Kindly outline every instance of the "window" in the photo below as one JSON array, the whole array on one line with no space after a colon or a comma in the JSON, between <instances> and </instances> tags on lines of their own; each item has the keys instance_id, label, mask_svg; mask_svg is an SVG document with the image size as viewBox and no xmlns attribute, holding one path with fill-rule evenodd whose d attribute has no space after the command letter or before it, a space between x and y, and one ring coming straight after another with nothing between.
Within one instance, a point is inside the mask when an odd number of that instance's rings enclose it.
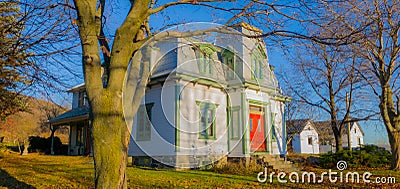
<instances>
[{"instance_id":1,"label":"window","mask_svg":"<svg viewBox=\"0 0 400 189\"><path fill-rule=\"evenodd\" d=\"M250 118L249 123L250 127L250 131L254 130L253 129L253 120L254 119Z\"/></svg>"},{"instance_id":2,"label":"window","mask_svg":"<svg viewBox=\"0 0 400 189\"><path fill-rule=\"evenodd\" d=\"M200 72L203 73L210 74L211 76L212 72L212 69L211 64L213 61L213 60L210 54L201 54L200 57Z\"/></svg>"},{"instance_id":3,"label":"window","mask_svg":"<svg viewBox=\"0 0 400 189\"><path fill-rule=\"evenodd\" d=\"M252 60L251 61L251 66L253 79L263 79L263 68L262 70L263 61L262 57L260 53L256 51L251 56Z\"/></svg>"},{"instance_id":4,"label":"window","mask_svg":"<svg viewBox=\"0 0 400 189\"><path fill-rule=\"evenodd\" d=\"M227 78L231 79L234 78L235 74L235 60L234 53L232 51L225 49L222 53L222 61L226 66L226 74Z\"/></svg>"},{"instance_id":5,"label":"window","mask_svg":"<svg viewBox=\"0 0 400 189\"><path fill-rule=\"evenodd\" d=\"M151 110L154 104L155 103L148 103L150 104L142 105L140 106L138 110L138 114L137 120L138 118L137 125L137 140L140 141L150 140L151 138Z\"/></svg>"},{"instance_id":6,"label":"window","mask_svg":"<svg viewBox=\"0 0 400 189\"><path fill-rule=\"evenodd\" d=\"M308 145L312 145L313 144L312 140L313 140L312 136L309 136L308 139Z\"/></svg>"},{"instance_id":7,"label":"window","mask_svg":"<svg viewBox=\"0 0 400 189\"><path fill-rule=\"evenodd\" d=\"M239 139L240 137L240 107L235 107L231 109L231 113L230 128L231 139Z\"/></svg>"},{"instance_id":8,"label":"window","mask_svg":"<svg viewBox=\"0 0 400 189\"><path fill-rule=\"evenodd\" d=\"M202 102L197 102L198 105L200 109L200 124L199 122L200 128L200 133L199 138L204 139L215 139L216 137L216 132L215 134L216 129L215 126L216 109L218 105L210 103Z\"/></svg>"},{"instance_id":9,"label":"window","mask_svg":"<svg viewBox=\"0 0 400 189\"><path fill-rule=\"evenodd\" d=\"M264 62L267 58L267 56L261 44L259 44L253 51L251 55L251 60L252 78L255 80L262 80L264 76L263 77Z\"/></svg>"},{"instance_id":10,"label":"window","mask_svg":"<svg viewBox=\"0 0 400 189\"><path fill-rule=\"evenodd\" d=\"M86 93L84 92L79 92L78 95L78 108L81 108L87 105L86 102L87 104L86 99Z\"/></svg>"},{"instance_id":11,"label":"window","mask_svg":"<svg viewBox=\"0 0 400 189\"><path fill-rule=\"evenodd\" d=\"M261 132L261 119L258 119L257 126L257 132Z\"/></svg>"},{"instance_id":12,"label":"window","mask_svg":"<svg viewBox=\"0 0 400 189\"><path fill-rule=\"evenodd\" d=\"M211 75L212 75L213 70L212 67L214 62L213 58L213 54L214 54L216 50L212 45L208 44L198 44L198 49L195 50L196 56L198 60L198 62L199 72L204 74Z\"/></svg>"}]
</instances>

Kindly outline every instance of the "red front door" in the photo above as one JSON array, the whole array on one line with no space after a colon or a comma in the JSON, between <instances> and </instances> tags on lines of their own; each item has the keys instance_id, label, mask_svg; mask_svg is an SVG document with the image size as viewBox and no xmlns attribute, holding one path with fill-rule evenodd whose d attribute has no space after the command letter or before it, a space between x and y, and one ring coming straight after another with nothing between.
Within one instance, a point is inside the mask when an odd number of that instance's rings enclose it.
<instances>
[{"instance_id":1,"label":"red front door","mask_svg":"<svg viewBox=\"0 0 400 189\"><path fill-rule=\"evenodd\" d=\"M250 147L252 152L255 152L266 151L265 146L265 135L264 120L262 114L256 114L250 113L249 126L250 124Z\"/></svg>"}]
</instances>

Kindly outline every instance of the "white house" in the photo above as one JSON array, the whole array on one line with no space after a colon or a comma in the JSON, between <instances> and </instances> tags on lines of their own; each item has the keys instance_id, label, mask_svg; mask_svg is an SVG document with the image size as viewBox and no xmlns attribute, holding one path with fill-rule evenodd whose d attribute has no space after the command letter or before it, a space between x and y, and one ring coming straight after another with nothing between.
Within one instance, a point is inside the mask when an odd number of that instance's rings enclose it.
<instances>
[{"instance_id":1,"label":"white house","mask_svg":"<svg viewBox=\"0 0 400 189\"><path fill-rule=\"evenodd\" d=\"M92 152L92 148L90 136L88 109L88 103L86 98L85 85L81 84L70 89L67 91L73 94L72 109L48 121L54 125L70 125L70 131L68 149L68 155L90 155Z\"/></svg>"},{"instance_id":2,"label":"white house","mask_svg":"<svg viewBox=\"0 0 400 189\"><path fill-rule=\"evenodd\" d=\"M311 154L319 154L319 137L317 131L314 126L313 122L307 119L308 120L293 120L287 121L287 129L289 144L291 146L294 153Z\"/></svg>"},{"instance_id":3,"label":"white house","mask_svg":"<svg viewBox=\"0 0 400 189\"><path fill-rule=\"evenodd\" d=\"M350 128L350 138L351 148L355 148L362 147L364 144L364 133L361 128L358 122L352 122ZM343 136L343 147L348 147L347 127L347 124L344 129L345 131L344 135Z\"/></svg>"},{"instance_id":4,"label":"white house","mask_svg":"<svg viewBox=\"0 0 400 189\"><path fill-rule=\"evenodd\" d=\"M245 159L254 154L269 154L282 155L286 154L286 132L284 116L284 105L290 98L283 95L273 72L273 67L269 65L265 44L262 40L251 39L241 35L228 35L218 34L210 41L206 41L199 38L188 38L170 39L154 43L148 54L152 74L143 99L132 125L127 125L131 130L131 140L128 154L133 157L134 164L147 165L156 163L174 167L198 167L222 159ZM89 136L87 131L87 113L81 116L82 112L76 113L81 119L74 118L78 106L73 106L72 110L50 121L54 124L71 124L70 145L70 154L77 155L83 152L90 152L90 145L85 145L85 141L91 141L84 136ZM260 30L243 23L235 26L238 31L247 34L255 34ZM74 95L74 103L84 93L79 86L70 90ZM84 140L83 144L75 142L82 135ZM77 134L83 126L81 135Z\"/></svg>"},{"instance_id":5,"label":"white house","mask_svg":"<svg viewBox=\"0 0 400 189\"><path fill-rule=\"evenodd\" d=\"M318 131L320 138L320 149L321 153L325 153L330 151L334 152L335 150L335 141L332 129L331 128L330 121L321 121L319 122L315 122L316 127ZM351 122L350 125L350 136L351 148L355 148L362 147L364 144L364 134L358 122ZM342 146L345 148L349 147L348 146L348 139L347 135L348 131L348 124L345 124L342 131Z\"/></svg>"},{"instance_id":6,"label":"white house","mask_svg":"<svg viewBox=\"0 0 400 189\"><path fill-rule=\"evenodd\" d=\"M301 119L299 120L291 120L287 121L287 132L288 136L289 146L293 151L295 153L311 154L326 153L331 151L334 152L335 150L335 140L331 126L330 121L320 121L314 122L308 119ZM351 122L350 133L351 148L356 148L364 146L364 134L358 122ZM342 130L342 144L344 148L348 148L347 129L347 123Z\"/></svg>"}]
</instances>

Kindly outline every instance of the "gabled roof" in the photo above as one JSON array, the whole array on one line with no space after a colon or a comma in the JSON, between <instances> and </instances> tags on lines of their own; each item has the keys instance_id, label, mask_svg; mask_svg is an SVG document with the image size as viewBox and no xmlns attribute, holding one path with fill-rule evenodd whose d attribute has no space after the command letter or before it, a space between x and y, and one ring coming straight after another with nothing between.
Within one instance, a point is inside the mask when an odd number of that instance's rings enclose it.
<instances>
[{"instance_id":1,"label":"gabled roof","mask_svg":"<svg viewBox=\"0 0 400 189\"><path fill-rule=\"evenodd\" d=\"M359 129L361 132L364 137L364 134L363 129L362 131L360 124L359 126L358 122L352 122L351 124L351 128L350 126L351 130L357 123ZM344 128L347 129L347 126Z\"/></svg>"},{"instance_id":2,"label":"gabled roof","mask_svg":"<svg viewBox=\"0 0 400 189\"><path fill-rule=\"evenodd\" d=\"M317 121L315 122L314 123L315 127L320 138L325 138L327 137L332 138L334 136L333 131L331 127L331 121Z\"/></svg>"},{"instance_id":3,"label":"gabled roof","mask_svg":"<svg viewBox=\"0 0 400 189\"><path fill-rule=\"evenodd\" d=\"M312 123L310 119L301 119L297 120L289 120L286 122L287 132L289 134L297 134L303 131L305 127L309 124L311 124L312 127Z\"/></svg>"},{"instance_id":4,"label":"gabled roof","mask_svg":"<svg viewBox=\"0 0 400 189\"><path fill-rule=\"evenodd\" d=\"M317 131L319 135L323 136L326 135L324 136L330 135L328 136L333 136L333 131L331 125L331 121L315 121L317 122L313 122ZM347 134L347 130L348 124L346 123L343 128L342 133L343 134ZM352 129L354 125L358 124L356 123L358 122L351 122L351 123L350 129ZM342 123L342 120L338 120L337 123L338 125ZM363 136L364 134L362 130L360 126L359 129L361 132Z\"/></svg>"},{"instance_id":5,"label":"gabled roof","mask_svg":"<svg viewBox=\"0 0 400 189\"><path fill-rule=\"evenodd\" d=\"M78 121L88 119L89 115L88 112L89 112L87 107L82 107L84 108L78 108L72 109L56 117L49 120L48 122L54 125L58 125L67 124L70 122L74 121Z\"/></svg>"}]
</instances>

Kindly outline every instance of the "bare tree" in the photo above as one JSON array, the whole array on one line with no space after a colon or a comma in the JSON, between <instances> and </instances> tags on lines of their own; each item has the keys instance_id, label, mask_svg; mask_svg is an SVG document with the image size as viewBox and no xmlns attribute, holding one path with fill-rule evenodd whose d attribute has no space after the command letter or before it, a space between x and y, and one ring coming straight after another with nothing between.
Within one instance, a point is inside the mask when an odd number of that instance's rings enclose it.
<instances>
[{"instance_id":1,"label":"bare tree","mask_svg":"<svg viewBox=\"0 0 400 189\"><path fill-rule=\"evenodd\" d=\"M356 114L365 113L362 109L351 109L351 106L346 107L345 94L349 92L349 104L353 104L354 99L360 96L356 90L361 87L360 77L354 69L359 63L356 57L348 57L345 47L329 46L312 42L302 42L299 47L298 52L294 57L291 62L298 74L292 76L287 85L299 101L307 105L306 108L314 107L321 110L323 114L329 115L331 122L331 126L335 139L336 151L342 150L342 135L344 126L350 121L350 115L357 116ZM355 120L365 119L371 116L364 116L362 118L358 118Z\"/></svg>"},{"instance_id":2,"label":"bare tree","mask_svg":"<svg viewBox=\"0 0 400 189\"><path fill-rule=\"evenodd\" d=\"M361 36L361 40L353 46L355 53L365 61L365 66L357 70L363 73L364 78L371 88L373 93L379 98L379 107L382 118L387 131L392 154L392 164L391 169L400 170L400 112L399 85L397 81L400 75L399 70L400 66L399 62L400 48L399 40L400 20L400 5L398 1L374 1L365 2L349 2L348 6L353 9L358 18L362 18L368 25L365 31L359 34ZM346 29L350 32L352 28L350 24Z\"/></svg>"},{"instance_id":3,"label":"bare tree","mask_svg":"<svg viewBox=\"0 0 400 189\"><path fill-rule=\"evenodd\" d=\"M400 50L399 41L400 17L400 6L398 1L387 0L383 1L374 0L370 1L351 1L339 1L315 2L327 10L321 14L327 15L331 15L331 19L328 18L325 22L327 27L321 27L327 32L331 32L333 36L341 38L345 41L352 41L351 45L347 46L352 50L348 54L358 59L362 59L361 63L357 65L353 65L355 72L362 77L365 83L370 86L371 93L377 96L379 107L379 111L387 131L392 154L392 169L400 170L400 112L399 108L400 101L398 97L399 87L397 81L399 77L399 58Z\"/></svg>"}]
</instances>

